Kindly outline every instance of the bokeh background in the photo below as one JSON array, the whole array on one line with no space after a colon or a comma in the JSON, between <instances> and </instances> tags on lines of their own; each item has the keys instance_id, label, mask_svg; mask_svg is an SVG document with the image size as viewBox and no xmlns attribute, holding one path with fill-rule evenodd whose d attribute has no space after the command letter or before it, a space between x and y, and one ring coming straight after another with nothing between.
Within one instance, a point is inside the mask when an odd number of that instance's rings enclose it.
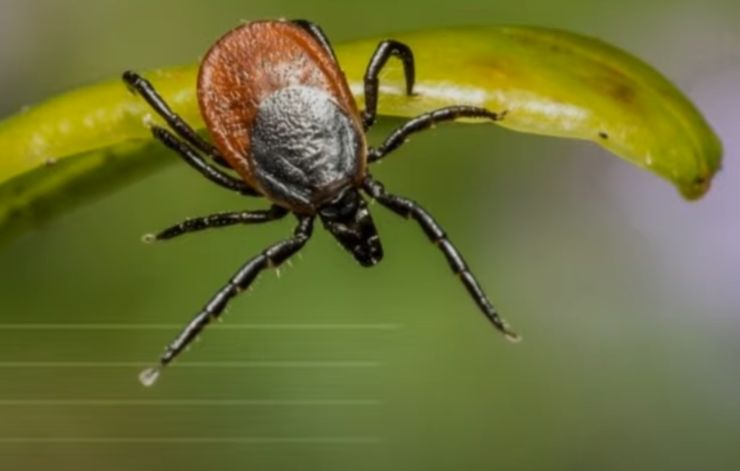
<instances>
[{"instance_id":1,"label":"bokeh background","mask_svg":"<svg viewBox=\"0 0 740 471\"><path fill-rule=\"evenodd\" d=\"M334 41L433 26L512 23L559 27L600 37L642 57L677 83L697 104L725 142L725 164L708 196L688 204L666 183L611 156L594 145L514 133L491 126L444 126L409 145L375 171L389 188L423 202L448 229L500 309L526 340L517 346L507 343L482 319L441 258L415 226L376 207L374 214L385 244L386 260L373 270L362 269L321 230L281 280L270 274L234 303L224 325L209 330L198 345L152 389L141 388L135 376L243 260L291 230L291 221L204 233L156 246L144 246L139 236L190 216L261 205L217 189L179 163L0 248L0 468L32 470L350 470L655 470L740 470L740 91L740 5L734 0L634 0L402 1L342 2L291 0L186 1L0 0L0 116L70 88L114 76L125 70L195 62L214 39L241 20L269 17L305 17L320 23ZM385 120L370 135L376 141L398 123Z\"/></svg>"}]
</instances>

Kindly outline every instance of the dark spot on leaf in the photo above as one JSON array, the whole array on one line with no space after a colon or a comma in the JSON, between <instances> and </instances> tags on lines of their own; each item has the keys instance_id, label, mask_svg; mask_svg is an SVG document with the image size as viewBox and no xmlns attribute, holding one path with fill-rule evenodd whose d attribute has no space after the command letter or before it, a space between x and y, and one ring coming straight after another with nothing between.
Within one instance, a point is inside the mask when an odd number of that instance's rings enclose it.
<instances>
[{"instance_id":1,"label":"dark spot on leaf","mask_svg":"<svg viewBox=\"0 0 740 471\"><path fill-rule=\"evenodd\" d=\"M602 139L607 140L609 137L608 133L604 131L600 131L598 134L598 136Z\"/></svg>"},{"instance_id":2,"label":"dark spot on leaf","mask_svg":"<svg viewBox=\"0 0 740 471\"><path fill-rule=\"evenodd\" d=\"M624 83L616 82L607 85L607 91L612 97L621 102L626 104L630 103L634 101L635 91L632 87Z\"/></svg>"}]
</instances>

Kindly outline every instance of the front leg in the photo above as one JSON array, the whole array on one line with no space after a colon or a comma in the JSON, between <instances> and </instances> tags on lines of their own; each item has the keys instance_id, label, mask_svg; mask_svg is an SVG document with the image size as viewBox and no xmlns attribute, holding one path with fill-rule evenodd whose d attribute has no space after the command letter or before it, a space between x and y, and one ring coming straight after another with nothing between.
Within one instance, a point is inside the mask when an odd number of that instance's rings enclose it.
<instances>
[{"instance_id":1,"label":"front leg","mask_svg":"<svg viewBox=\"0 0 740 471\"><path fill-rule=\"evenodd\" d=\"M511 341L517 341L521 338L509 328L507 324L500 316L489 300L476 278L469 269L467 264L460 253L448 238L442 227L438 224L430 214L414 201L402 197L387 193L382 184L368 176L363 185L364 190L373 198L381 204L395 213L405 218L414 218L427 236L444 254L453 272L458 276L481 311L491 323Z\"/></svg>"},{"instance_id":2,"label":"front leg","mask_svg":"<svg viewBox=\"0 0 740 471\"><path fill-rule=\"evenodd\" d=\"M125 84L134 92L139 94L149 105L168 125L177 135L196 149L210 157L215 163L229 170L233 170L221 153L210 143L201 137L189 124L173 111L148 80L133 71L125 71L122 77Z\"/></svg>"},{"instance_id":3,"label":"front leg","mask_svg":"<svg viewBox=\"0 0 740 471\"><path fill-rule=\"evenodd\" d=\"M395 56L400 58L403 64L406 83L406 92L409 96L413 95L413 88L415 81L415 70L413 53L410 47L403 43L392 40L385 40L379 44L368 65L364 78L364 87L365 109L362 114L363 123L365 130L369 129L374 123L376 119L378 94L379 83L378 75L391 56Z\"/></svg>"},{"instance_id":4,"label":"front leg","mask_svg":"<svg viewBox=\"0 0 740 471\"><path fill-rule=\"evenodd\" d=\"M149 105L178 135L195 148L211 156L216 159L223 159L219 152L208 142L201 138L193 128L171 109L164 99L160 96L152 84L148 80L136 73L130 70L123 73L122 79L131 90L139 94Z\"/></svg>"},{"instance_id":5,"label":"front leg","mask_svg":"<svg viewBox=\"0 0 740 471\"><path fill-rule=\"evenodd\" d=\"M300 27L309 33L317 41L318 41L335 62L338 62L336 55L327 37L321 28L316 24L310 21L303 19L295 19L290 22Z\"/></svg>"}]
</instances>

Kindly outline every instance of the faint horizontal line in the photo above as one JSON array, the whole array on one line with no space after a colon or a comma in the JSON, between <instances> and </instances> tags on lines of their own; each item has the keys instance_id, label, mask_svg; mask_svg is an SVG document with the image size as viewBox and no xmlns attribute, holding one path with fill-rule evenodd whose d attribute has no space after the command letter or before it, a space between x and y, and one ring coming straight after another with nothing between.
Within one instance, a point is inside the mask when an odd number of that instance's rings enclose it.
<instances>
[{"instance_id":1,"label":"faint horizontal line","mask_svg":"<svg viewBox=\"0 0 740 471\"><path fill-rule=\"evenodd\" d=\"M382 366L382 362L374 361L277 361L221 361L183 362L171 364L168 368L373 368ZM152 366L152 362L99 362L77 361L6 361L0 363L0 368L140 368Z\"/></svg>"},{"instance_id":2,"label":"faint horizontal line","mask_svg":"<svg viewBox=\"0 0 740 471\"><path fill-rule=\"evenodd\" d=\"M382 442L381 438L368 436L355 436L351 437L0 437L0 444L206 444L210 443L257 444L374 444Z\"/></svg>"},{"instance_id":3,"label":"faint horizontal line","mask_svg":"<svg viewBox=\"0 0 740 471\"><path fill-rule=\"evenodd\" d=\"M48 324L34 323L17 323L13 324L0 324L0 330L96 330L100 331L107 330L178 330L184 327L184 324L117 324L95 323L52 323ZM372 330L387 331L400 329L403 325L390 323L384 324L284 324L227 324L220 323L211 325L208 329L239 330L365 330Z\"/></svg>"},{"instance_id":4,"label":"faint horizontal line","mask_svg":"<svg viewBox=\"0 0 740 471\"><path fill-rule=\"evenodd\" d=\"M284 400L272 399L173 399L151 400L141 400L91 399L21 399L17 400L0 400L0 406L375 406L382 405L383 401L372 399L288 399Z\"/></svg>"}]
</instances>

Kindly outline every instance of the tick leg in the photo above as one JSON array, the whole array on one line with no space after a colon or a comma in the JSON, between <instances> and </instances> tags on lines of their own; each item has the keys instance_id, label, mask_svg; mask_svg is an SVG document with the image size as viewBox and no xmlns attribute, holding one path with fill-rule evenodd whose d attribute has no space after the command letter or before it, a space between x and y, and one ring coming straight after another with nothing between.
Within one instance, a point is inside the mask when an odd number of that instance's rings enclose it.
<instances>
[{"instance_id":1,"label":"tick leg","mask_svg":"<svg viewBox=\"0 0 740 471\"><path fill-rule=\"evenodd\" d=\"M406 92L409 96L413 95L413 88L415 81L415 70L413 53L410 47L403 43L392 40L386 40L379 43L367 67L364 77L364 87L365 109L362 114L363 123L366 130L370 128L374 123L376 118L379 82L378 77L379 73L386 64L390 57L395 56L399 58L403 64L406 83Z\"/></svg>"},{"instance_id":2,"label":"tick leg","mask_svg":"<svg viewBox=\"0 0 740 471\"><path fill-rule=\"evenodd\" d=\"M397 149L404 144L410 135L426 130L441 122L448 121L452 121L461 118L481 118L496 121L502 119L505 113L498 114L490 111L484 108L471 106L450 106L426 113L411 119L392 132L380 146L370 149L368 155L368 161L373 162L377 161Z\"/></svg>"},{"instance_id":3,"label":"tick leg","mask_svg":"<svg viewBox=\"0 0 740 471\"><path fill-rule=\"evenodd\" d=\"M274 204L270 209L266 210L227 212L213 214L203 217L191 218L163 230L156 234L147 234L144 239L146 242L168 240L187 233L204 230L210 228L217 228L239 224L251 224L268 222L280 219L288 213L286 209Z\"/></svg>"},{"instance_id":4,"label":"tick leg","mask_svg":"<svg viewBox=\"0 0 740 471\"><path fill-rule=\"evenodd\" d=\"M276 268L302 248L311 236L313 225L313 216L300 216L298 224L294 231L293 237L276 243L266 249L243 265L221 290L217 292L203 308L167 347L159 362L160 366L152 370L146 370L141 374L142 381L147 382L156 378L159 368L166 366L182 352L209 323L219 317L230 300L242 291L246 290L262 271L268 268Z\"/></svg>"},{"instance_id":5,"label":"tick leg","mask_svg":"<svg viewBox=\"0 0 740 471\"><path fill-rule=\"evenodd\" d=\"M213 145L206 141L188 124L177 114L173 112L164 100L158 93L150 82L133 71L125 71L122 77L124 82L134 91L144 98L147 103L152 107L178 135L195 148L215 158L224 159Z\"/></svg>"},{"instance_id":6,"label":"tick leg","mask_svg":"<svg viewBox=\"0 0 740 471\"><path fill-rule=\"evenodd\" d=\"M177 134L192 146L211 157L214 162L223 167L231 170L232 168L221 154L212 144L205 140L188 124L178 115L174 113L164 100L156 91L150 82L133 71L126 71L123 75L124 82L133 90L143 97L147 102L165 121Z\"/></svg>"},{"instance_id":7,"label":"tick leg","mask_svg":"<svg viewBox=\"0 0 740 471\"><path fill-rule=\"evenodd\" d=\"M470 271L462 256L448 238L444 231L431 215L414 201L395 195L387 193L382 184L368 176L362 186L365 191L382 205L404 218L414 218L427 236L444 254L453 272L458 276L481 311L491 323L509 339L515 341L519 340L519 336L510 329L507 324L499 315L489 300L475 277Z\"/></svg>"},{"instance_id":8,"label":"tick leg","mask_svg":"<svg viewBox=\"0 0 740 471\"><path fill-rule=\"evenodd\" d=\"M330 42L321 28L316 24L304 19L296 19L290 21L305 30L314 37L330 55L337 63L337 59Z\"/></svg>"},{"instance_id":9,"label":"tick leg","mask_svg":"<svg viewBox=\"0 0 740 471\"><path fill-rule=\"evenodd\" d=\"M257 193L244 182L233 177L208 164L201 155L197 153L194 149L167 130L159 126L153 125L151 131L154 137L168 147L176 152L192 167L198 171L209 180L227 189L247 195L256 195Z\"/></svg>"}]
</instances>

